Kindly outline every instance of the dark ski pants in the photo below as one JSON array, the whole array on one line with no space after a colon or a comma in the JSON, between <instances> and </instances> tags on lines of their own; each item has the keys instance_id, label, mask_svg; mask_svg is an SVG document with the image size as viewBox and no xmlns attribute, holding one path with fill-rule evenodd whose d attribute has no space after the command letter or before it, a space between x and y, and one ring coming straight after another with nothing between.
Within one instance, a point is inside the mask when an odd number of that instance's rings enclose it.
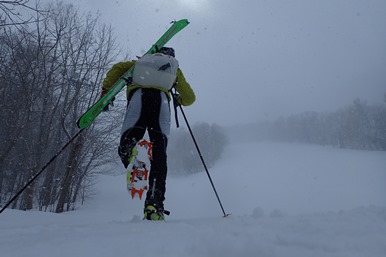
<instances>
[{"instance_id":1,"label":"dark ski pants","mask_svg":"<svg viewBox=\"0 0 386 257\"><path fill-rule=\"evenodd\" d=\"M170 132L170 110L168 98L164 92L154 89L137 89L130 98L122 130L122 134L118 151L124 166L127 168L130 155L133 148L144 136L147 130L149 138L153 145L151 165L149 179L149 189L146 198L145 205L152 204L159 208L163 208L163 202L165 199L167 168L167 136Z\"/></svg>"}]
</instances>

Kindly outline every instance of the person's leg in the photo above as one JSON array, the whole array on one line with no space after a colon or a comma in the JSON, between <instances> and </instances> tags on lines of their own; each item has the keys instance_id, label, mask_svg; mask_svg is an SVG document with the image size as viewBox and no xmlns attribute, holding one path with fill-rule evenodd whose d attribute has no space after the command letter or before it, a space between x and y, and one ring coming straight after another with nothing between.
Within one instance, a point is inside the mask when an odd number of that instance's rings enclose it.
<instances>
[{"instance_id":1,"label":"person's leg","mask_svg":"<svg viewBox=\"0 0 386 257\"><path fill-rule=\"evenodd\" d=\"M151 161L151 166L149 178L149 188L146 196L145 205L145 218L149 218L146 214L146 208L153 205L163 220L163 213L166 187L167 167L167 151L168 136L170 133L170 110L168 98L164 92L157 90L150 90L146 93L150 96L147 98L152 100L146 104L147 114L150 117L148 125L148 134L153 145L152 152L153 159Z\"/></svg>"},{"instance_id":2,"label":"person's leg","mask_svg":"<svg viewBox=\"0 0 386 257\"><path fill-rule=\"evenodd\" d=\"M163 203L165 199L166 186L167 168L167 156L166 152L167 144L167 137L161 132L152 130L148 130L149 134L150 140L153 144L151 166L149 178L149 187L145 203L145 207L148 205L152 205L159 209L163 209L164 207Z\"/></svg>"},{"instance_id":3,"label":"person's leg","mask_svg":"<svg viewBox=\"0 0 386 257\"><path fill-rule=\"evenodd\" d=\"M132 127L134 128L130 128L122 134L119 147L118 148L118 153L125 168L127 168L130 163L133 148L136 146L137 142L141 140L142 139L144 135L146 130L144 128L140 127Z\"/></svg>"},{"instance_id":4,"label":"person's leg","mask_svg":"<svg viewBox=\"0 0 386 257\"><path fill-rule=\"evenodd\" d=\"M133 148L134 148L138 141L142 139L146 131L146 120L143 115L142 98L142 90L138 88L131 97L127 108L121 132L120 144L118 148L118 153L126 169L129 164Z\"/></svg>"}]
</instances>

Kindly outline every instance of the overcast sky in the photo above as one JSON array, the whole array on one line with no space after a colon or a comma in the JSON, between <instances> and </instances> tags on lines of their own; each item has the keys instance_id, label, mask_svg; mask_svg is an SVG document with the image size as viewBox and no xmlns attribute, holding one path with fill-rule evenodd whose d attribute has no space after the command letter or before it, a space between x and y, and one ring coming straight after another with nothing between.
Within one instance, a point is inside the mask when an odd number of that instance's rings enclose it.
<instances>
[{"instance_id":1,"label":"overcast sky","mask_svg":"<svg viewBox=\"0 0 386 257\"><path fill-rule=\"evenodd\" d=\"M222 125L251 122L263 119L274 119L280 116L307 111L334 111L350 104L354 99L359 98L371 104L376 103L382 104L386 90L386 0L380 0L183 0L70 0L88 11L101 13L101 21L112 25L121 44L131 51L131 56L139 55L146 51L169 26L170 21L186 18L192 23L168 43L175 48L177 58L184 73L197 95L197 102L192 106L184 109L192 122L205 121Z\"/></svg>"}]
</instances>

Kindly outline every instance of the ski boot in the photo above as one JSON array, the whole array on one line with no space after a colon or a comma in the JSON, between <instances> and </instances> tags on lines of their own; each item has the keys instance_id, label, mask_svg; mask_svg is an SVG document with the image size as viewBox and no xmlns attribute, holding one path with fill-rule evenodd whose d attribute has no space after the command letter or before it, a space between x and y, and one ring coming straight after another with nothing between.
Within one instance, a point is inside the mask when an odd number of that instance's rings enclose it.
<instances>
[{"instance_id":1,"label":"ski boot","mask_svg":"<svg viewBox=\"0 0 386 257\"><path fill-rule=\"evenodd\" d=\"M163 210L157 210L157 208L152 205L149 205L145 207L144 212L144 219L148 220L159 221L164 221L164 215L162 211Z\"/></svg>"},{"instance_id":2,"label":"ski boot","mask_svg":"<svg viewBox=\"0 0 386 257\"><path fill-rule=\"evenodd\" d=\"M161 221L165 221L164 214L169 215L170 213L170 212L165 210L162 208L157 208L153 205L147 205L144 210L144 220Z\"/></svg>"}]
</instances>

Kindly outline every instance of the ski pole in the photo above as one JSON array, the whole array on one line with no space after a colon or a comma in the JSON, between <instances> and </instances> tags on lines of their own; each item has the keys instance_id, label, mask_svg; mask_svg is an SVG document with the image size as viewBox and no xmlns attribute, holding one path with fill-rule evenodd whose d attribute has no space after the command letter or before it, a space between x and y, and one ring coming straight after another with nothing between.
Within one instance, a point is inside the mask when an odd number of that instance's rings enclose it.
<instances>
[{"instance_id":1,"label":"ski pole","mask_svg":"<svg viewBox=\"0 0 386 257\"><path fill-rule=\"evenodd\" d=\"M188 121L181 105L178 105L180 108L182 114L187 125L188 129L190 133L196 148L198 152L200 158L205 170L210 182L215 194L220 206L222 211L224 215L223 217L226 217L230 214L226 214L216 189L214 185L213 181L210 175L207 167L200 150L198 146L197 142L194 136ZM173 95L174 97L174 94Z\"/></svg>"},{"instance_id":2,"label":"ski pole","mask_svg":"<svg viewBox=\"0 0 386 257\"><path fill-rule=\"evenodd\" d=\"M66 147L72 143L81 133L84 129L82 129L79 131L71 138L69 140L62 148L62 149L57 152L42 168L36 175L34 175L24 187L20 189L20 191L16 193L16 195L10 199L7 203L0 211L1 214L25 189L32 184L34 180L36 180L51 163L64 151Z\"/></svg>"}]
</instances>

